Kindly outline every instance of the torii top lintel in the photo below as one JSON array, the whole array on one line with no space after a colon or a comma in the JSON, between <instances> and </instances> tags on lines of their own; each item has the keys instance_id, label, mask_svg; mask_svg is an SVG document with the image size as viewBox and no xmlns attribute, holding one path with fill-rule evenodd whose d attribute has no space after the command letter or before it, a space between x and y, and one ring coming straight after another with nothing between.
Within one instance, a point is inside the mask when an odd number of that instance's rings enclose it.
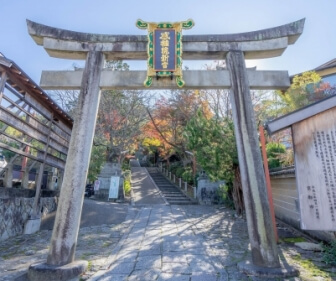
<instances>
[{"instance_id":1,"label":"torii top lintel","mask_svg":"<svg viewBox=\"0 0 336 281\"><path fill-rule=\"evenodd\" d=\"M183 44L183 60L219 60L224 59L228 51L239 50L244 52L245 59L256 59L280 56L289 44L294 44L303 31L305 19L301 20L277 27L256 31L234 34L202 35L184 35L182 40ZM115 35L97 34L77 32L51 27L27 20L28 31L37 44L43 46L50 56L58 58L75 59L86 59L87 52L93 48L97 48L103 51L107 60L147 60L147 44L148 40L147 36L131 35Z\"/></svg>"}]
</instances>

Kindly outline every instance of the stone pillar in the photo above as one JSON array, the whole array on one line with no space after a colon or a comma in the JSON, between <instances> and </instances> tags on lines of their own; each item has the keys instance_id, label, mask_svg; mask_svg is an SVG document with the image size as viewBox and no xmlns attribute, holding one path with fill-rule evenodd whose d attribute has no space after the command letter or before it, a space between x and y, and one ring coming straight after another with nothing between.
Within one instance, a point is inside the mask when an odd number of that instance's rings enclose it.
<instances>
[{"instance_id":1,"label":"stone pillar","mask_svg":"<svg viewBox=\"0 0 336 281\"><path fill-rule=\"evenodd\" d=\"M279 268L280 266L277 247L275 239L267 194L266 183L261 156L253 107L250 95L249 85L243 52L241 51L229 51L226 57L226 61L227 67L230 73L231 85L230 96L232 107L236 140L244 199L249 237L251 245L252 257L253 264L260 267L275 268Z\"/></svg>"},{"instance_id":2,"label":"stone pillar","mask_svg":"<svg viewBox=\"0 0 336 281\"><path fill-rule=\"evenodd\" d=\"M6 167L6 171L4 181L4 186L8 188L11 188L12 187L13 175L13 164L9 163L8 163Z\"/></svg>"},{"instance_id":3,"label":"stone pillar","mask_svg":"<svg viewBox=\"0 0 336 281\"><path fill-rule=\"evenodd\" d=\"M73 262L74 260L78 234L85 187L93 139L100 96L99 82L104 60L104 56L101 51L91 50L88 54L83 75L79 100L76 110L76 114L70 142L66 165L65 169L63 185L60 193L60 197L55 220L49 253L47 259L47 264L58 266L65 265Z\"/></svg>"},{"instance_id":4,"label":"stone pillar","mask_svg":"<svg viewBox=\"0 0 336 281\"><path fill-rule=\"evenodd\" d=\"M28 278L33 281L38 280L78 280L78 276L87 269L88 261L74 261L81 214L84 196L85 184L87 176L92 145L100 96L100 92L99 83L104 60L104 56L102 52L94 49L94 44L88 53L82 80L82 84L73 127L65 169L63 185L62 186L51 241L50 247L46 263L31 265L28 271Z\"/></svg>"}]
</instances>

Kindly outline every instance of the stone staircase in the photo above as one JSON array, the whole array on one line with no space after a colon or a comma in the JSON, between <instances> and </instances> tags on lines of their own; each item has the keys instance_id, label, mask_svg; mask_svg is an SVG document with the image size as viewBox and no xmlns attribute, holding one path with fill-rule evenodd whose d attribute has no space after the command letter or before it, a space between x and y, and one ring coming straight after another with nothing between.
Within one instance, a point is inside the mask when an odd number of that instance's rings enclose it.
<instances>
[{"instance_id":1,"label":"stone staircase","mask_svg":"<svg viewBox=\"0 0 336 281\"><path fill-rule=\"evenodd\" d=\"M157 186L160 190L162 194L170 205L184 205L197 204L196 200L193 200L186 196L178 187L173 184L164 176L159 172L157 168L147 168L147 170L149 174Z\"/></svg>"}]
</instances>

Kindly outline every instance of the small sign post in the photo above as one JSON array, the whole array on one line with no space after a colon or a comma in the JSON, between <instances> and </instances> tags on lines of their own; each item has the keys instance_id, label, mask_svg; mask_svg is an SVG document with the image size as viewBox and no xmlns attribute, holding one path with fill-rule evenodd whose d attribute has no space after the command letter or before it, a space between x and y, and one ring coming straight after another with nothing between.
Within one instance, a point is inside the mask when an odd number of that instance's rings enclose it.
<instances>
[{"instance_id":1,"label":"small sign post","mask_svg":"<svg viewBox=\"0 0 336 281\"><path fill-rule=\"evenodd\" d=\"M116 176L112 176L110 181L110 185L108 201L110 199L118 199L119 183L120 177Z\"/></svg>"},{"instance_id":2,"label":"small sign post","mask_svg":"<svg viewBox=\"0 0 336 281\"><path fill-rule=\"evenodd\" d=\"M100 180L96 180L94 183L94 191L98 191L100 187Z\"/></svg>"}]
</instances>

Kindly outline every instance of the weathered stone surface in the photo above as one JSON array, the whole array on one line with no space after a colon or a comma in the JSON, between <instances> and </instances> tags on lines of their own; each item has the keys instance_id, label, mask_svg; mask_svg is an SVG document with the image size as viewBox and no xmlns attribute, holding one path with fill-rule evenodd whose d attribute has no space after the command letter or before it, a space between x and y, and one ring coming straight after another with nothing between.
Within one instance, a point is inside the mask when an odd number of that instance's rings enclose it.
<instances>
[{"instance_id":1,"label":"weathered stone surface","mask_svg":"<svg viewBox=\"0 0 336 281\"><path fill-rule=\"evenodd\" d=\"M29 218L32 214L32 207L34 198L15 197L10 197L12 198L2 199L0 197L0 241L4 240L17 235L23 234L25 224ZM57 206L57 198L53 197L49 198L45 197L40 199L39 204L39 212L45 215L56 210Z\"/></svg>"},{"instance_id":2,"label":"weathered stone surface","mask_svg":"<svg viewBox=\"0 0 336 281\"><path fill-rule=\"evenodd\" d=\"M257 134L257 130L249 87L244 57L243 53L239 51L233 51L228 53L226 60L227 66L230 72L232 88L230 92L230 97L232 108L237 147L245 207L252 252L252 261L254 265L262 267L280 267L278 254L272 222L267 194L266 183Z\"/></svg>"},{"instance_id":3,"label":"weathered stone surface","mask_svg":"<svg viewBox=\"0 0 336 281\"><path fill-rule=\"evenodd\" d=\"M76 276L78 280L79 275L83 273L86 269L88 265L88 261L74 261L74 262L61 266L54 266L43 263L35 264L30 266L28 270L28 277L30 281L66 281L75 280Z\"/></svg>"},{"instance_id":4,"label":"weathered stone surface","mask_svg":"<svg viewBox=\"0 0 336 281\"><path fill-rule=\"evenodd\" d=\"M70 263L74 260L76 246L84 195L85 184L88 170L91 151L100 97L99 82L104 61L104 57L101 50L93 48L88 54L79 97L73 129L70 142L63 182L60 195L59 206L57 210L49 254L46 262L51 265L62 265Z\"/></svg>"},{"instance_id":5,"label":"weathered stone surface","mask_svg":"<svg viewBox=\"0 0 336 281\"><path fill-rule=\"evenodd\" d=\"M322 246L320 244L305 242L296 242L295 245L296 246L304 250L311 251L318 251L318 252L322 251Z\"/></svg>"},{"instance_id":6,"label":"weathered stone surface","mask_svg":"<svg viewBox=\"0 0 336 281\"><path fill-rule=\"evenodd\" d=\"M252 262L248 261L244 261L237 264L239 270L245 274L260 277L273 279L294 277L299 276L299 271L295 268L287 264L288 265L283 265L280 267L272 268L260 267L253 264Z\"/></svg>"},{"instance_id":7,"label":"weathered stone surface","mask_svg":"<svg viewBox=\"0 0 336 281\"><path fill-rule=\"evenodd\" d=\"M199 70L187 71L183 71L183 78L186 83L184 88L189 89L227 89L231 87L230 77L228 70L209 70L205 71ZM124 90L131 89L145 89L144 82L147 75L147 71L115 71L103 70L100 82L100 89L120 89ZM246 70L250 84L250 88L254 90L259 89L287 89L290 83L287 71L264 71ZM79 89L80 87L83 71L79 70L75 71L43 71L42 74L40 84L45 89ZM177 89L176 82L170 78L166 79L161 78L158 80L154 79L151 89Z\"/></svg>"},{"instance_id":8,"label":"weathered stone surface","mask_svg":"<svg viewBox=\"0 0 336 281\"><path fill-rule=\"evenodd\" d=\"M229 50L240 50L244 52L246 58L251 59L272 57L281 55L287 46L294 43L303 31L304 19L292 23L277 27L257 31L235 34L207 35L184 35L182 40L183 44L183 59L223 59ZM95 34L77 32L50 27L27 20L28 31L37 44L43 45L49 55L60 58L75 59L85 59L91 44L95 44L101 48L108 60L143 59L147 59L147 36L127 35L117 35Z\"/></svg>"}]
</instances>

